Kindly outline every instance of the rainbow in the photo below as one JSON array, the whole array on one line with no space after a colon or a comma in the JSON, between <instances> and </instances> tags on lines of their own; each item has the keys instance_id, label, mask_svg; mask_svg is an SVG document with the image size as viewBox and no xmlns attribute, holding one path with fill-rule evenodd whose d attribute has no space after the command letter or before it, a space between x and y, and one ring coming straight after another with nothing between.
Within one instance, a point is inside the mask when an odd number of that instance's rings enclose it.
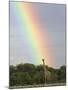
<instances>
[{"instance_id":1,"label":"rainbow","mask_svg":"<svg viewBox=\"0 0 68 90\"><path fill-rule=\"evenodd\" d=\"M26 33L26 39L30 48L31 48L31 56L35 59L31 61L36 64L41 64L42 62L43 57L46 61L47 66L48 65L52 65L54 63L50 60L53 59L49 49L48 46L48 45L47 30L46 32L45 34L46 38L45 40L44 37L44 33L42 32L42 28L40 23L39 25L40 22L38 18L38 14L36 10L32 7L31 3L27 2L13 2L13 4L17 18L18 18L18 22L20 23L21 27L20 28L22 29L20 29L22 33ZM47 29L46 27L45 29L46 31ZM24 25L24 30L23 28Z\"/></svg>"}]
</instances>

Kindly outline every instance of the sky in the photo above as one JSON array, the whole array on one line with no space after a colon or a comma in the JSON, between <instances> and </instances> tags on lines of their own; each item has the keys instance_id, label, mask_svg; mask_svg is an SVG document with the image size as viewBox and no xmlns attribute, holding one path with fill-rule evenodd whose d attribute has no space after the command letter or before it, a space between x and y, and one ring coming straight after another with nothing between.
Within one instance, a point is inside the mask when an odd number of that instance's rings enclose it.
<instances>
[{"instance_id":1,"label":"sky","mask_svg":"<svg viewBox=\"0 0 68 90\"><path fill-rule=\"evenodd\" d=\"M65 35L66 31L65 18L65 10L66 6L63 4L54 4L40 3L36 3L16 2L10 2L10 65L15 65L21 63L29 63L38 64L42 64L42 58L44 58L47 65L53 67L57 68L62 65L65 65L66 62L65 57L66 59L65 50Z\"/></svg>"}]
</instances>

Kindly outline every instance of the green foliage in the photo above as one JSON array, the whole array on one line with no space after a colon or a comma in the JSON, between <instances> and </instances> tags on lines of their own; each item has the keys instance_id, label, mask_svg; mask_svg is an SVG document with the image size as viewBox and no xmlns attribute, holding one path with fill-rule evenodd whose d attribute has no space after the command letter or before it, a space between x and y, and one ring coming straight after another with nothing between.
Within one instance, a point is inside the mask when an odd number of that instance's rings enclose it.
<instances>
[{"instance_id":1,"label":"green foliage","mask_svg":"<svg viewBox=\"0 0 68 90\"><path fill-rule=\"evenodd\" d=\"M24 72L34 72L35 70L35 66L32 64L25 63L24 66Z\"/></svg>"},{"instance_id":2,"label":"green foliage","mask_svg":"<svg viewBox=\"0 0 68 90\"><path fill-rule=\"evenodd\" d=\"M45 83L45 76L44 72L43 65L37 65L26 63L24 64L19 64L16 66L10 66L10 79L9 77L10 81L10 84L9 82L10 86L17 86L32 85L38 84L53 83L59 83L66 82L66 66L62 66L58 69L55 69L51 67L46 66L46 67L48 71L47 74L48 72L47 76L46 81Z\"/></svg>"},{"instance_id":3,"label":"green foliage","mask_svg":"<svg viewBox=\"0 0 68 90\"><path fill-rule=\"evenodd\" d=\"M24 70L24 65L23 64L19 64L16 66L17 70L18 71L23 72Z\"/></svg>"},{"instance_id":4,"label":"green foliage","mask_svg":"<svg viewBox=\"0 0 68 90\"><path fill-rule=\"evenodd\" d=\"M66 66L61 66L59 70L57 70L58 80L60 82L66 82Z\"/></svg>"},{"instance_id":5,"label":"green foliage","mask_svg":"<svg viewBox=\"0 0 68 90\"><path fill-rule=\"evenodd\" d=\"M16 67L12 65L12 66L9 67L10 71L10 74L16 72Z\"/></svg>"}]
</instances>

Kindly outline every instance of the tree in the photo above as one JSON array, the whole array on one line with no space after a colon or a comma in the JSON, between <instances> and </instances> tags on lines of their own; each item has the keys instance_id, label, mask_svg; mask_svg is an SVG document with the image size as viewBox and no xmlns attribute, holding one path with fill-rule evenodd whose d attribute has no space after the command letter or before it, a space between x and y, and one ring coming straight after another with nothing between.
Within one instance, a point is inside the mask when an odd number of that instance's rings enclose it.
<instances>
[{"instance_id":1,"label":"tree","mask_svg":"<svg viewBox=\"0 0 68 90\"><path fill-rule=\"evenodd\" d=\"M60 80L64 82L65 80L66 82L66 66L61 66L60 69Z\"/></svg>"},{"instance_id":2,"label":"tree","mask_svg":"<svg viewBox=\"0 0 68 90\"><path fill-rule=\"evenodd\" d=\"M58 82L58 83L61 83L64 82L65 83L66 82L66 66L62 66L59 69L55 69L51 67L45 66L47 70L47 74L46 73L44 74L44 68L43 68L43 65L37 65L35 66L34 64L25 63L25 64L18 64L17 66L10 65L10 77L9 78L10 79L10 82L9 83L10 83L10 86L24 86L24 85L45 84L45 83L55 83ZM45 74L47 75L47 77L45 82Z\"/></svg>"},{"instance_id":3,"label":"tree","mask_svg":"<svg viewBox=\"0 0 68 90\"><path fill-rule=\"evenodd\" d=\"M20 63L22 64L18 64L17 67L16 65L17 71L22 72L24 71L24 64Z\"/></svg>"},{"instance_id":4,"label":"tree","mask_svg":"<svg viewBox=\"0 0 68 90\"><path fill-rule=\"evenodd\" d=\"M30 72L28 73L32 72L35 72L35 66L32 64L26 63L22 66L24 67L24 72Z\"/></svg>"}]
</instances>

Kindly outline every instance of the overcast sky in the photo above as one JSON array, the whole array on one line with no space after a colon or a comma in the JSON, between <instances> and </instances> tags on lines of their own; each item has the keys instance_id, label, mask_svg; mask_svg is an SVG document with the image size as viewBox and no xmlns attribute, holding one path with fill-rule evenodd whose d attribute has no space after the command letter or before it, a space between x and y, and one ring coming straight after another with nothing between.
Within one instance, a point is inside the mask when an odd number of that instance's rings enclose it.
<instances>
[{"instance_id":1,"label":"overcast sky","mask_svg":"<svg viewBox=\"0 0 68 90\"><path fill-rule=\"evenodd\" d=\"M42 3L44 4L40 3L41 4L37 3L32 3L31 6L35 8L33 9L36 9L37 12L39 17L38 17L42 24L41 25L43 29L42 28L42 33L43 31L45 35L47 29L48 40L49 39L48 47L51 51L55 58L54 59L54 65L55 63L54 67L58 67L65 64L65 7L66 7L65 5L55 4L46 4ZM19 63L23 61L22 60L23 58L27 59L31 59L29 55L26 53L30 50L29 49L27 45L26 48L24 48L26 44L23 43L28 43L24 41L25 36L24 35L23 33L22 35L19 29L21 28L19 28L20 26L18 22L17 22L15 18L17 18L14 16L16 16L13 9L14 7L13 8L13 3L10 3L10 64L13 64L14 65ZM14 17L15 22L14 24L13 19ZM45 31L46 26L47 28ZM46 36L44 37L45 39L46 37ZM23 51L24 49L24 53ZM23 28L23 25L22 26Z\"/></svg>"}]
</instances>

